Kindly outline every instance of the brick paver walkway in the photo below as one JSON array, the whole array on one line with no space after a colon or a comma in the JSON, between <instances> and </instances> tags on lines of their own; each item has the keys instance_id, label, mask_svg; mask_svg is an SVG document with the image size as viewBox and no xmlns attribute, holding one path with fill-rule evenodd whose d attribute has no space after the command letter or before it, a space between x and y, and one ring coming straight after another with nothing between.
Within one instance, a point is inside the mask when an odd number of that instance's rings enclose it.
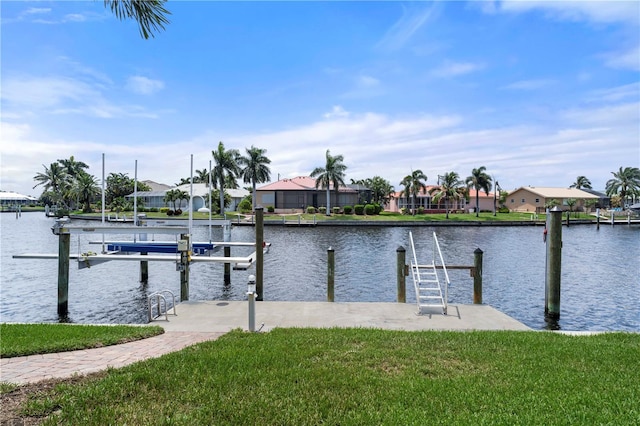
<instances>
[{"instance_id":1,"label":"brick paver walkway","mask_svg":"<svg viewBox=\"0 0 640 426\"><path fill-rule=\"evenodd\" d=\"M161 335L128 343L99 348L57 353L0 359L0 381L20 384L37 382L45 379L70 377L76 374L87 374L103 370L109 367L117 368L139 361L163 355L206 340L214 340L225 333L205 332L190 332L168 331Z\"/></svg>"}]
</instances>

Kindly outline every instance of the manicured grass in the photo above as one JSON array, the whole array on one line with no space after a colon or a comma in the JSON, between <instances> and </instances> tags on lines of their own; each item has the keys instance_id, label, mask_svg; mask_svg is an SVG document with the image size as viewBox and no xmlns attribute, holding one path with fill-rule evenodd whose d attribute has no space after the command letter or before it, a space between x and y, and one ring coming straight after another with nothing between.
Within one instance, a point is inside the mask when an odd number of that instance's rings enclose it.
<instances>
[{"instance_id":1,"label":"manicured grass","mask_svg":"<svg viewBox=\"0 0 640 426\"><path fill-rule=\"evenodd\" d=\"M100 347L137 340L161 334L165 331L160 326L125 326L121 325L107 326L64 324L0 324L0 357L4 358L36 354L59 352L90 348Z\"/></svg>"},{"instance_id":2,"label":"manicured grass","mask_svg":"<svg viewBox=\"0 0 640 426\"><path fill-rule=\"evenodd\" d=\"M269 333L230 332L216 341L205 342L178 352L109 372L103 377L84 384L58 386L54 391L34 396L24 408L23 415L50 416L44 424L181 424L339 425L480 424L585 424L635 425L640 423L638 392L640 380L640 335L619 333L575 337L544 332L407 332L360 329L277 329Z\"/></svg>"}]
</instances>

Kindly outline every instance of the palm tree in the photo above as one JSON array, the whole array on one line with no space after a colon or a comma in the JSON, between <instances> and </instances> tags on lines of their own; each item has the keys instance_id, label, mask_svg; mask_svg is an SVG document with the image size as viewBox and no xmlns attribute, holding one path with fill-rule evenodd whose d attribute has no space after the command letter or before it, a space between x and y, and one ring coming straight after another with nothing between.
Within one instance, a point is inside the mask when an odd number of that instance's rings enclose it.
<instances>
[{"instance_id":1,"label":"palm tree","mask_svg":"<svg viewBox=\"0 0 640 426\"><path fill-rule=\"evenodd\" d=\"M112 12L118 19L131 18L138 22L140 34L146 39L154 36L153 31L164 30L164 25L170 23L166 16L171 14L164 6L165 0L104 0L105 7L109 6Z\"/></svg>"},{"instance_id":2,"label":"palm tree","mask_svg":"<svg viewBox=\"0 0 640 426\"><path fill-rule=\"evenodd\" d=\"M69 176L63 166L59 163L51 163L48 169L44 164L43 166L45 170L44 173L40 172L36 174L33 179L38 182L33 188L35 188L40 185L43 185L43 190L53 195L56 203L64 202L64 194L70 184Z\"/></svg>"},{"instance_id":3,"label":"palm tree","mask_svg":"<svg viewBox=\"0 0 640 426\"><path fill-rule=\"evenodd\" d=\"M414 171L403 179L400 184L405 186L404 194L408 199L411 195L412 201L412 212L414 216L416 212L415 208L417 196L421 191L426 191L426 184L427 176L419 169Z\"/></svg>"},{"instance_id":4,"label":"palm tree","mask_svg":"<svg viewBox=\"0 0 640 426\"><path fill-rule=\"evenodd\" d=\"M252 145L251 148L246 149L246 156L239 159L239 164L244 166L241 171L241 174L245 183L252 183L252 207L255 212L256 205L256 184L268 182L270 179L270 170L268 166L271 162L271 160L265 156L266 149L257 148Z\"/></svg>"},{"instance_id":5,"label":"palm tree","mask_svg":"<svg viewBox=\"0 0 640 426\"><path fill-rule=\"evenodd\" d=\"M485 172L486 168L484 165L479 168L474 168L471 175L467 177L465 182L468 188L474 188L476 192L476 217L479 217L479 192L482 188L488 196L492 186L492 178Z\"/></svg>"},{"instance_id":6,"label":"palm tree","mask_svg":"<svg viewBox=\"0 0 640 426\"><path fill-rule=\"evenodd\" d=\"M72 190L77 197L79 203L83 204L83 212L87 213L91 211L91 203L101 192L96 178L86 172L82 172L77 176Z\"/></svg>"},{"instance_id":7,"label":"palm tree","mask_svg":"<svg viewBox=\"0 0 640 426\"><path fill-rule=\"evenodd\" d=\"M336 193L336 201L338 198L338 192L339 186L344 186L345 171L347 167L343 162L345 158L341 155L331 156L328 148L326 154L326 160L325 167L317 167L311 172L310 176L316 179L316 189L321 187L326 189L326 214L331 215L330 196L330 186L332 183Z\"/></svg>"},{"instance_id":8,"label":"palm tree","mask_svg":"<svg viewBox=\"0 0 640 426\"><path fill-rule=\"evenodd\" d=\"M438 203L442 198L445 202L446 218L449 219L449 200L461 200L464 196L465 189L464 187L465 183L460 180L458 173L454 172L448 172L442 177L440 185L431 189L429 192L433 196L433 200Z\"/></svg>"},{"instance_id":9,"label":"palm tree","mask_svg":"<svg viewBox=\"0 0 640 426\"><path fill-rule=\"evenodd\" d=\"M74 179L80 174L85 172L85 168L86 169L90 168L87 164L81 161L76 161L73 155L68 159L59 159L57 160L66 170L69 176L70 176Z\"/></svg>"},{"instance_id":10,"label":"palm tree","mask_svg":"<svg viewBox=\"0 0 640 426\"><path fill-rule=\"evenodd\" d=\"M615 177L606 182L606 194L610 197L614 195L619 194L623 207L626 200L629 195L635 197L640 195L640 169L635 167L625 167L624 170L621 166L618 172L611 172Z\"/></svg>"},{"instance_id":11,"label":"palm tree","mask_svg":"<svg viewBox=\"0 0 640 426\"><path fill-rule=\"evenodd\" d=\"M238 165L240 154L238 150L234 149L225 150L224 144L220 140L217 150L213 150L212 153L215 165L212 172L216 179L220 193L220 206L224 206L224 188L231 185L225 185L227 179L232 179L235 183L235 178L240 175L240 169ZM224 210L222 207L220 214L224 214Z\"/></svg>"},{"instance_id":12,"label":"palm tree","mask_svg":"<svg viewBox=\"0 0 640 426\"><path fill-rule=\"evenodd\" d=\"M205 169L201 169L203 170L195 170L196 175L193 179L194 183L205 183L208 188L209 184L209 171Z\"/></svg>"},{"instance_id":13,"label":"palm tree","mask_svg":"<svg viewBox=\"0 0 640 426\"><path fill-rule=\"evenodd\" d=\"M588 189L592 189L591 183L589 179L584 176L578 176L575 181L571 186L570 184L570 188L582 189L583 188Z\"/></svg>"}]
</instances>

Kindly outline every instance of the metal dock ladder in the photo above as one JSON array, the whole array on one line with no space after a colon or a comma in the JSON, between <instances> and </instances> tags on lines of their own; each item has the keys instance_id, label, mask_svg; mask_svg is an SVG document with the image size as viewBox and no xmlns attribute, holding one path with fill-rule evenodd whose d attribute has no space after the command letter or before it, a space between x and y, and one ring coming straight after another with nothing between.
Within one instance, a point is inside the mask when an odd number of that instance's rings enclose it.
<instances>
[{"instance_id":1,"label":"metal dock ladder","mask_svg":"<svg viewBox=\"0 0 640 426\"><path fill-rule=\"evenodd\" d=\"M434 308L442 309L443 316L447 314L448 300L448 291L449 277L442 256L437 238L435 232L433 233L434 241L434 255L430 264L418 264L417 255L413 238L412 233L409 233L412 251L411 270L415 289L419 315L423 313L423 309ZM445 278L444 292L437 272L435 251L438 252Z\"/></svg>"}]
</instances>

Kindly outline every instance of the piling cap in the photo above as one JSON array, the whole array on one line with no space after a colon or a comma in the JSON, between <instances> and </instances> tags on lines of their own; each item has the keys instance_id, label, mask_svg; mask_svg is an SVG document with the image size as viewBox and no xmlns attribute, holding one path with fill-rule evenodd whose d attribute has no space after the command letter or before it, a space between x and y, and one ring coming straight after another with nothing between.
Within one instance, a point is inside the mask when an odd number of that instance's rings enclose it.
<instances>
[{"instance_id":1,"label":"piling cap","mask_svg":"<svg viewBox=\"0 0 640 426\"><path fill-rule=\"evenodd\" d=\"M549 211L554 212L558 212L561 211L559 212L563 211L557 206L555 206Z\"/></svg>"}]
</instances>

